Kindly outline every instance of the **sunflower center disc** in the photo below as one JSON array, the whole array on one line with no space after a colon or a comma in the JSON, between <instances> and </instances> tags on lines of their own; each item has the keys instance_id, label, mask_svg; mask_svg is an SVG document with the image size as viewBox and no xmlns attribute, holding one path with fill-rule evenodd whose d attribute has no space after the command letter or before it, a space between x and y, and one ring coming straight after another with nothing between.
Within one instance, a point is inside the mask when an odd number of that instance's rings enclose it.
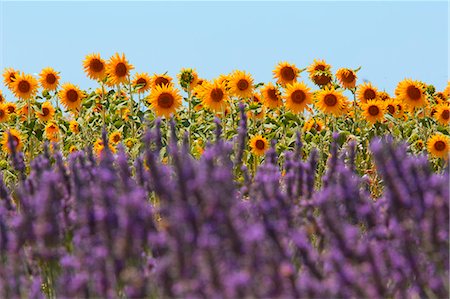
<instances>
[{"instance_id":1,"label":"sunflower center disc","mask_svg":"<svg viewBox=\"0 0 450 299\"><path fill-rule=\"evenodd\" d=\"M297 90L292 93L291 98L294 103L298 103L299 104L303 102L305 100L306 96L304 92L300 90Z\"/></svg>"},{"instance_id":2,"label":"sunflower center disc","mask_svg":"<svg viewBox=\"0 0 450 299\"><path fill-rule=\"evenodd\" d=\"M9 80L11 83L14 82L15 78L15 74L13 73L12 72L9 76Z\"/></svg>"},{"instance_id":3,"label":"sunflower center disc","mask_svg":"<svg viewBox=\"0 0 450 299\"><path fill-rule=\"evenodd\" d=\"M260 150L263 150L265 148L265 144L264 141L260 140L257 140L255 143L256 148Z\"/></svg>"},{"instance_id":4,"label":"sunflower center disc","mask_svg":"<svg viewBox=\"0 0 450 299\"><path fill-rule=\"evenodd\" d=\"M118 77L122 77L126 76L127 72L127 68L125 64L123 63L118 63L116 66L115 71L116 69L116 74Z\"/></svg>"},{"instance_id":5,"label":"sunflower center disc","mask_svg":"<svg viewBox=\"0 0 450 299\"><path fill-rule=\"evenodd\" d=\"M448 110L444 110L441 115L444 120L448 120L450 117L450 111Z\"/></svg>"},{"instance_id":6,"label":"sunflower center disc","mask_svg":"<svg viewBox=\"0 0 450 299\"><path fill-rule=\"evenodd\" d=\"M364 93L364 97L366 100L370 100L375 99L376 95L375 91L371 89L367 89Z\"/></svg>"},{"instance_id":7,"label":"sunflower center disc","mask_svg":"<svg viewBox=\"0 0 450 299\"><path fill-rule=\"evenodd\" d=\"M50 112L48 108L43 108L42 111L43 116L48 116Z\"/></svg>"},{"instance_id":8,"label":"sunflower center disc","mask_svg":"<svg viewBox=\"0 0 450 299\"><path fill-rule=\"evenodd\" d=\"M25 93L29 92L31 87L29 82L25 81L20 81L18 85L18 88L20 92Z\"/></svg>"},{"instance_id":9,"label":"sunflower center disc","mask_svg":"<svg viewBox=\"0 0 450 299\"><path fill-rule=\"evenodd\" d=\"M419 100L421 97L421 93L420 89L414 86L409 86L407 89L407 94L410 99L415 100Z\"/></svg>"},{"instance_id":10,"label":"sunflower center disc","mask_svg":"<svg viewBox=\"0 0 450 299\"><path fill-rule=\"evenodd\" d=\"M169 80L163 77L158 77L157 79L156 77L155 84L157 86L161 86L169 84Z\"/></svg>"},{"instance_id":11,"label":"sunflower center disc","mask_svg":"<svg viewBox=\"0 0 450 299\"><path fill-rule=\"evenodd\" d=\"M294 70L290 67L284 67L283 69L282 67L281 74L282 78L287 81L291 81L295 79L295 74Z\"/></svg>"},{"instance_id":12,"label":"sunflower center disc","mask_svg":"<svg viewBox=\"0 0 450 299\"><path fill-rule=\"evenodd\" d=\"M395 112L395 107L392 105L388 105L387 107L387 111L388 110L390 114L394 114Z\"/></svg>"},{"instance_id":13,"label":"sunflower center disc","mask_svg":"<svg viewBox=\"0 0 450 299\"><path fill-rule=\"evenodd\" d=\"M368 110L369 114L373 116L375 116L379 115L380 111L380 109L376 106L373 105L369 107Z\"/></svg>"},{"instance_id":14,"label":"sunflower center disc","mask_svg":"<svg viewBox=\"0 0 450 299\"><path fill-rule=\"evenodd\" d=\"M144 88L146 86L147 82L144 78L140 78L136 81L137 85L142 85L141 89L142 88Z\"/></svg>"},{"instance_id":15,"label":"sunflower center disc","mask_svg":"<svg viewBox=\"0 0 450 299\"><path fill-rule=\"evenodd\" d=\"M117 143L120 141L120 136L119 135L115 135L113 138L113 140L116 144Z\"/></svg>"},{"instance_id":16,"label":"sunflower center disc","mask_svg":"<svg viewBox=\"0 0 450 299\"><path fill-rule=\"evenodd\" d=\"M270 100L274 101L278 101L278 98L277 93L275 89L271 89L267 91L267 93L269 97Z\"/></svg>"},{"instance_id":17,"label":"sunflower center disc","mask_svg":"<svg viewBox=\"0 0 450 299\"><path fill-rule=\"evenodd\" d=\"M446 145L443 141L438 141L434 144L434 148L438 151L443 151L445 149Z\"/></svg>"},{"instance_id":18,"label":"sunflower center disc","mask_svg":"<svg viewBox=\"0 0 450 299\"><path fill-rule=\"evenodd\" d=\"M0 119L4 117L5 116L5 112L2 110L0 110Z\"/></svg>"},{"instance_id":19,"label":"sunflower center disc","mask_svg":"<svg viewBox=\"0 0 450 299\"><path fill-rule=\"evenodd\" d=\"M15 110L14 106L8 106L7 109L9 114L11 114L15 112Z\"/></svg>"},{"instance_id":20,"label":"sunflower center disc","mask_svg":"<svg viewBox=\"0 0 450 299\"><path fill-rule=\"evenodd\" d=\"M244 79L240 79L237 84L238 89L242 91L246 90L249 86L249 85L248 81Z\"/></svg>"},{"instance_id":21,"label":"sunflower center disc","mask_svg":"<svg viewBox=\"0 0 450 299\"><path fill-rule=\"evenodd\" d=\"M216 88L211 91L211 97L214 102L218 102L222 101L223 97L223 92L220 88Z\"/></svg>"},{"instance_id":22,"label":"sunflower center disc","mask_svg":"<svg viewBox=\"0 0 450 299\"><path fill-rule=\"evenodd\" d=\"M317 75L315 76L314 77L314 82L318 85L319 85L323 86L328 84L331 80L332 79L328 76L326 75Z\"/></svg>"},{"instance_id":23,"label":"sunflower center disc","mask_svg":"<svg viewBox=\"0 0 450 299\"><path fill-rule=\"evenodd\" d=\"M98 59L92 59L89 64L90 69L93 71L98 73L99 72L103 71L104 66L102 62Z\"/></svg>"},{"instance_id":24,"label":"sunflower center disc","mask_svg":"<svg viewBox=\"0 0 450 299\"><path fill-rule=\"evenodd\" d=\"M343 74L343 81L346 83L351 83L355 80L355 76L352 71L348 71Z\"/></svg>"},{"instance_id":25,"label":"sunflower center disc","mask_svg":"<svg viewBox=\"0 0 450 299\"><path fill-rule=\"evenodd\" d=\"M46 78L46 82L49 84L54 84L56 81L56 76L53 74L47 74Z\"/></svg>"},{"instance_id":26,"label":"sunflower center disc","mask_svg":"<svg viewBox=\"0 0 450 299\"><path fill-rule=\"evenodd\" d=\"M162 93L158 98L158 106L166 109L171 108L174 102L174 100L172 95L168 93Z\"/></svg>"},{"instance_id":27,"label":"sunflower center disc","mask_svg":"<svg viewBox=\"0 0 450 299\"><path fill-rule=\"evenodd\" d=\"M337 99L335 95L329 94L325 96L324 101L326 105L332 107L336 105L337 103Z\"/></svg>"},{"instance_id":28,"label":"sunflower center disc","mask_svg":"<svg viewBox=\"0 0 450 299\"><path fill-rule=\"evenodd\" d=\"M76 102L78 99L78 93L74 90L70 90L66 92L67 99L71 102Z\"/></svg>"}]
</instances>

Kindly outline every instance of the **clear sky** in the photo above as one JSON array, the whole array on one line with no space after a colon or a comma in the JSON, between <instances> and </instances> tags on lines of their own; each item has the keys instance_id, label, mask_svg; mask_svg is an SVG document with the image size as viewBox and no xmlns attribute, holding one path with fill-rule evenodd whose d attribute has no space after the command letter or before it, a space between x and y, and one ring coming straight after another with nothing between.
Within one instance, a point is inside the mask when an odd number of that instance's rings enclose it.
<instances>
[{"instance_id":1,"label":"clear sky","mask_svg":"<svg viewBox=\"0 0 450 299\"><path fill-rule=\"evenodd\" d=\"M98 52L106 59L115 52L124 52L137 72L160 73L167 71L174 78L182 67L195 67L201 77L209 79L236 69L248 70L254 77L256 82L266 82L272 79L272 70L279 61L288 61L303 69L315 59L325 59L335 72L339 67L362 68L359 74L359 83L365 78L380 88L392 93L397 83L406 77L421 80L435 85L439 91L444 88L449 77L448 72L448 20L449 8L447 2L367 2L363 1L355 2L215 2L121 2L117 1L49 2L34 1L30 2L0 0L1 18L1 51L0 68L13 67L29 73L39 73L43 67L50 66L61 72L63 82L70 81L84 88L93 87L95 83L85 78L81 63L87 53ZM0 88L8 95L4 86L0 84ZM306 81L306 72L302 76Z\"/></svg>"}]
</instances>

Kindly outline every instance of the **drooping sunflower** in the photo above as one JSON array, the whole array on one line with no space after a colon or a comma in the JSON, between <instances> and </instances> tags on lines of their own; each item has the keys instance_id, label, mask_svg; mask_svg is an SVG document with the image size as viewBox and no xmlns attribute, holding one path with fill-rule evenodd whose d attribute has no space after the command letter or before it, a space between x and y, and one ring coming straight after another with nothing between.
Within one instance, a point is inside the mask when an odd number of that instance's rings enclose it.
<instances>
[{"instance_id":1,"label":"drooping sunflower","mask_svg":"<svg viewBox=\"0 0 450 299\"><path fill-rule=\"evenodd\" d=\"M55 110L51 103L47 101L43 103L40 111L36 111L35 113L36 117L42 121L46 122L52 119L55 113Z\"/></svg>"},{"instance_id":2,"label":"drooping sunflower","mask_svg":"<svg viewBox=\"0 0 450 299\"><path fill-rule=\"evenodd\" d=\"M116 85L127 82L130 74L130 71L134 68L133 65L129 64L126 59L125 54L120 55L116 52L110 59L107 64L106 71L109 77L108 81L109 80L111 84Z\"/></svg>"},{"instance_id":3,"label":"drooping sunflower","mask_svg":"<svg viewBox=\"0 0 450 299\"><path fill-rule=\"evenodd\" d=\"M56 72L53 68L49 67L42 69L41 73L39 75L39 82L43 89L50 91L56 90L59 84L60 77L58 72Z\"/></svg>"},{"instance_id":4,"label":"drooping sunflower","mask_svg":"<svg viewBox=\"0 0 450 299\"><path fill-rule=\"evenodd\" d=\"M441 158L448 159L449 147L449 137L439 133L434 135L428 140L427 145L428 150L430 154L436 157Z\"/></svg>"},{"instance_id":5,"label":"drooping sunflower","mask_svg":"<svg viewBox=\"0 0 450 299\"><path fill-rule=\"evenodd\" d=\"M150 82L151 84L151 79L149 75L146 73L138 73L136 74L135 75L132 84L136 91L141 94L149 90L150 90L151 87Z\"/></svg>"},{"instance_id":6,"label":"drooping sunflower","mask_svg":"<svg viewBox=\"0 0 450 299\"><path fill-rule=\"evenodd\" d=\"M14 80L11 84L11 88L16 97L27 100L28 99L32 98L36 93L38 88L38 81L31 75L23 73L17 73Z\"/></svg>"},{"instance_id":7,"label":"drooping sunflower","mask_svg":"<svg viewBox=\"0 0 450 299\"><path fill-rule=\"evenodd\" d=\"M17 107L15 103L9 102L8 102L4 103L4 104L7 110L9 115L16 113Z\"/></svg>"},{"instance_id":8,"label":"drooping sunflower","mask_svg":"<svg viewBox=\"0 0 450 299\"><path fill-rule=\"evenodd\" d=\"M109 138L109 142L112 144L117 144L121 141L122 137L121 133L118 131L116 131L111 134Z\"/></svg>"},{"instance_id":9,"label":"drooping sunflower","mask_svg":"<svg viewBox=\"0 0 450 299\"><path fill-rule=\"evenodd\" d=\"M53 142L57 142L59 138L59 128L54 122L50 122L46 125L45 130L45 132L46 138Z\"/></svg>"},{"instance_id":10,"label":"drooping sunflower","mask_svg":"<svg viewBox=\"0 0 450 299\"><path fill-rule=\"evenodd\" d=\"M71 120L69 123L69 130L75 134L78 134L80 131L79 123L75 120Z\"/></svg>"},{"instance_id":11,"label":"drooping sunflower","mask_svg":"<svg viewBox=\"0 0 450 299\"><path fill-rule=\"evenodd\" d=\"M396 94L398 94L398 99L402 101L408 105L412 109L427 106L427 99L424 86L421 82L409 79L405 79L399 83L396 89Z\"/></svg>"},{"instance_id":12,"label":"drooping sunflower","mask_svg":"<svg viewBox=\"0 0 450 299\"><path fill-rule=\"evenodd\" d=\"M175 113L177 109L181 106L182 102L182 98L180 95L178 90L173 87L173 85L166 84L162 86L157 85L148 98L148 101L152 108L155 112L157 116L161 116L170 117L170 115Z\"/></svg>"},{"instance_id":13,"label":"drooping sunflower","mask_svg":"<svg viewBox=\"0 0 450 299\"><path fill-rule=\"evenodd\" d=\"M173 86L172 77L171 77L166 74L154 74L151 79L151 89L155 91L156 87L161 87L167 85Z\"/></svg>"},{"instance_id":14,"label":"drooping sunflower","mask_svg":"<svg viewBox=\"0 0 450 299\"><path fill-rule=\"evenodd\" d=\"M84 97L84 93L79 89L79 87L71 83L65 83L62 87L58 94L58 96L60 99L62 104L68 109L72 111L78 111L80 108Z\"/></svg>"},{"instance_id":15,"label":"drooping sunflower","mask_svg":"<svg viewBox=\"0 0 450 299\"><path fill-rule=\"evenodd\" d=\"M281 84L283 86L294 83L297 79L297 77L300 71L294 64L290 64L287 62L280 62L273 71L274 77L276 80L277 78L277 83Z\"/></svg>"},{"instance_id":16,"label":"drooping sunflower","mask_svg":"<svg viewBox=\"0 0 450 299\"><path fill-rule=\"evenodd\" d=\"M336 72L336 76L343 88L350 89L351 89L355 88L356 84L357 77L356 73L352 70L347 68L341 68Z\"/></svg>"},{"instance_id":17,"label":"drooping sunflower","mask_svg":"<svg viewBox=\"0 0 450 299\"><path fill-rule=\"evenodd\" d=\"M269 108L272 109L279 107L283 105L282 98L281 94L277 87L273 85L274 84L270 82L266 84L261 88L261 94L263 102L264 105Z\"/></svg>"},{"instance_id":18,"label":"drooping sunflower","mask_svg":"<svg viewBox=\"0 0 450 299\"><path fill-rule=\"evenodd\" d=\"M295 113L300 113L306 108L308 104L311 104L312 100L312 94L309 87L305 83L301 82L295 82L286 86L284 98L286 102L285 103L287 109Z\"/></svg>"},{"instance_id":19,"label":"drooping sunflower","mask_svg":"<svg viewBox=\"0 0 450 299\"><path fill-rule=\"evenodd\" d=\"M107 65L104 59L102 59L99 53L97 53L87 54L83 62L83 67L86 74L90 79L101 81L106 77Z\"/></svg>"},{"instance_id":20,"label":"drooping sunflower","mask_svg":"<svg viewBox=\"0 0 450 299\"><path fill-rule=\"evenodd\" d=\"M13 128L6 131L3 133L2 146L4 151L11 153L10 143L10 139L9 135L11 135L12 140L14 143L16 151L21 151L23 147L22 139L21 136L20 132Z\"/></svg>"},{"instance_id":21,"label":"drooping sunflower","mask_svg":"<svg viewBox=\"0 0 450 299\"><path fill-rule=\"evenodd\" d=\"M3 73L3 79L5 86L12 90L11 85L14 81L19 72L16 70L12 68L6 68Z\"/></svg>"},{"instance_id":22,"label":"drooping sunflower","mask_svg":"<svg viewBox=\"0 0 450 299\"><path fill-rule=\"evenodd\" d=\"M269 146L267 139L263 137L260 135L256 135L250 139L250 142L251 152L258 156L264 155L267 150L268 150Z\"/></svg>"},{"instance_id":23,"label":"drooping sunflower","mask_svg":"<svg viewBox=\"0 0 450 299\"><path fill-rule=\"evenodd\" d=\"M220 83L216 80L213 82L205 82L198 91L198 97L202 100L202 104L212 110L216 112L223 112L228 104L229 98L227 90L225 88L225 82Z\"/></svg>"},{"instance_id":24,"label":"drooping sunflower","mask_svg":"<svg viewBox=\"0 0 450 299\"><path fill-rule=\"evenodd\" d=\"M325 125L320 119L312 118L305 122L304 126L304 130L307 131L312 131L313 129L318 132L322 131L325 127Z\"/></svg>"},{"instance_id":25,"label":"drooping sunflower","mask_svg":"<svg viewBox=\"0 0 450 299\"><path fill-rule=\"evenodd\" d=\"M228 86L230 89L231 96L232 95L242 99L249 98L251 98L253 94L253 79L250 74L244 71L241 71L237 70L232 73L229 78L229 82Z\"/></svg>"},{"instance_id":26,"label":"drooping sunflower","mask_svg":"<svg viewBox=\"0 0 450 299\"><path fill-rule=\"evenodd\" d=\"M373 124L377 122L382 122L384 119L384 115L386 108L386 107L384 102L379 100L368 100L367 102L362 104L361 106L363 110L363 115L367 121Z\"/></svg>"},{"instance_id":27,"label":"drooping sunflower","mask_svg":"<svg viewBox=\"0 0 450 299\"><path fill-rule=\"evenodd\" d=\"M435 107L436 112L435 112L434 116L439 123L445 126L449 124L450 122L450 107L447 103L443 103L438 105Z\"/></svg>"},{"instance_id":28,"label":"drooping sunflower","mask_svg":"<svg viewBox=\"0 0 450 299\"><path fill-rule=\"evenodd\" d=\"M332 114L336 116L339 116L345 113L348 102L347 98L343 95L341 91L336 90L333 88L325 88L325 89L318 91L315 96L316 100L316 105L318 109L327 114Z\"/></svg>"},{"instance_id":29,"label":"drooping sunflower","mask_svg":"<svg viewBox=\"0 0 450 299\"><path fill-rule=\"evenodd\" d=\"M0 123L7 122L9 118L9 113L5 104L0 104Z\"/></svg>"},{"instance_id":30,"label":"drooping sunflower","mask_svg":"<svg viewBox=\"0 0 450 299\"><path fill-rule=\"evenodd\" d=\"M314 62L309 66L307 70L309 74L309 76L312 82L319 86L324 86L328 85L331 81L332 79L331 66L328 64L323 60L314 60Z\"/></svg>"},{"instance_id":31,"label":"drooping sunflower","mask_svg":"<svg viewBox=\"0 0 450 299\"><path fill-rule=\"evenodd\" d=\"M361 103L365 103L370 100L376 100L378 96L378 92L377 88L373 86L370 82L367 82L359 85L358 84L356 96Z\"/></svg>"},{"instance_id":32,"label":"drooping sunflower","mask_svg":"<svg viewBox=\"0 0 450 299\"><path fill-rule=\"evenodd\" d=\"M182 68L180 72L181 73L176 74L181 87L186 91L191 90L197 85L198 80L198 76L197 72L193 69L189 68Z\"/></svg>"}]
</instances>

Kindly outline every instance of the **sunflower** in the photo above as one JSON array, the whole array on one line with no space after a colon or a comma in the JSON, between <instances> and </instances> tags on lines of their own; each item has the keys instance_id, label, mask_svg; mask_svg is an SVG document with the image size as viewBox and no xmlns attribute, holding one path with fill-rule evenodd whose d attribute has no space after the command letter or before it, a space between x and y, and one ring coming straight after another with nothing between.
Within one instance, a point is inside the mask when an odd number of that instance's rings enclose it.
<instances>
[{"instance_id":1,"label":"sunflower","mask_svg":"<svg viewBox=\"0 0 450 299\"><path fill-rule=\"evenodd\" d=\"M1 89L0 91L0 104L5 102L5 99L3 95Z\"/></svg>"},{"instance_id":2,"label":"sunflower","mask_svg":"<svg viewBox=\"0 0 450 299\"><path fill-rule=\"evenodd\" d=\"M307 87L305 83L294 82L293 84L289 84L286 86L284 98L286 102L286 108L291 111L295 113L299 113L303 111L312 101L312 93L310 92L310 88Z\"/></svg>"},{"instance_id":3,"label":"sunflower","mask_svg":"<svg viewBox=\"0 0 450 299\"><path fill-rule=\"evenodd\" d=\"M277 79L277 83L281 84L283 86L294 83L297 79L297 77L300 72L300 71L294 64L290 64L286 62L280 62L276 67L274 71L273 69L274 78Z\"/></svg>"},{"instance_id":4,"label":"sunflower","mask_svg":"<svg viewBox=\"0 0 450 299\"><path fill-rule=\"evenodd\" d=\"M4 150L5 151L11 153L10 142L9 134L10 135L15 145L15 150L17 151L21 151L23 147L22 139L21 136L20 132L13 128L3 133L2 146Z\"/></svg>"},{"instance_id":5,"label":"sunflower","mask_svg":"<svg viewBox=\"0 0 450 299\"><path fill-rule=\"evenodd\" d=\"M366 82L366 83L358 85L356 95L358 99L361 103L365 103L370 100L374 100L377 99L378 95L378 91L376 87L372 86L372 84L368 82Z\"/></svg>"},{"instance_id":6,"label":"sunflower","mask_svg":"<svg viewBox=\"0 0 450 299\"><path fill-rule=\"evenodd\" d=\"M83 66L84 70L88 77L94 80L98 80L101 81L105 78L106 74L106 68L107 66L105 62L100 56L100 54L96 53L92 53L94 54L87 54L83 62Z\"/></svg>"},{"instance_id":7,"label":"sunflower","mask_svg":"<svg viewBox=\"0 0 450 299\"><path fill-rule=\"evenodd\" d=\"M379 100L370 100L361 105L363 110L363 114L366 120L371 123L373 124L377 122L382 122L384 119L384 115L386 108L385 103Z\"/></svg>"},{"instance_id":8,"label":"sunflower","mask_svg":"<svg viewBox=\"0 0 450 299\"><path fill-rule=\"evenodd\" d=\"M450 96L450 81L448 81L446 86L442 93L446 96L447 100Z\"/></svg>"},{"instance_id":9,"label":"sunflower","mask_svg":"<svg viewBox=\"0 0 450 299\"><path fill-rule=\"evenodd\" d=\"M275 86L270 82L266 84L261 88L261 95L263 100L263 104L267 107L273 109L282 106L283 102L282 101L282 97L277 87Z\"/></svg>"},{"instance_id":10,"label":"sunflower","mask_svg":"<svg viewBox=\"0 0 450 299\"><path fill-rule=\"evenodd\" d=\"M304 126L304 130L307 131L312 131L313 129L318 132L319 132L323 130L325 126L323 122L319 119L312 118L305 122Z\"/></svg>"},{"instance_id":11,"label":"sunflower","mask_svg":"<svg viewBox=\"0 0 450 299\"><path fill-rule=\"evenodd\" d=\"M436 114L435 112L434 116L439 123L445 126L449 124L450 120L450 107L447 103L443 103L436 106L435 111L436 109Z\"/></svg>"},{"instance_id":12,"label":"sunflower","mask_svg":"<svg viewBox=\"0 0 450 299\"><path fill-rule=\"evenodd\" d=\"M98 138L94 144L94 150L98 156L101 156L105 148L102 140ZM113 153L115 153L115 148L110 144L108 144L108 146L109 150Z\"/></svg>"},{"instance_id":13,"label":"sunflower","mask_svg":"<svg viewBox=\"0 0 450 299\"><path fill-rule=\"evenodd\" d=\"M424 146L424 141L421 139L420 139L416 141L414 145L415 145L415 146L418 150L422 150Z\"/></svg>"},{"instance_id":14,"label":"sunflower","mask_svg":"<svg viewBox=\"0 0 450 299\"><path fill-rule=\"evenodd\" d=\"M38 87L38 82L33 76L28 74L21 73L16 75L14 80L11 84L11 86L12 90L16 97L27 100L33 97L37 91Z\"/></svg>"},{"instance_id":15,"label":"sunflower","mask_svg":"<svg viewBox=\"0 0 450 299\"><path fill-rule=\"evenodd\" d=\"M71 120L69 123L69 130L75 134L78 134L80 131L79 123L75 120Z\"/></svg>"},{"instance_id":16,"label":"sunflower","mask_svg":"<svg viewBox=\"0 0 450 299\"><path fill-rule=\"evenodd\" d=\"M152 108L155 112L157 116L162 116L169 117L170 115L175 113L177 109L181 106L182 102L182 98L179 94L178 90L171 85L167 84L162 86L156 86L155 90L153 90L148 99L148 101Z\"/></svg>"},{"instance_id":17,"label":"sunflower","mask_svg":"<svg viewBox=\"0 0 450 299\"><path fill-rule=\"evenodd\" d=\"M0 104L0 123L7 122L9 118L9 113L7 108L5 104Z\"/></svg>"},{"instance_id":18,"label":"sunflower","mask_svg":"<svg viewBox=\"0 0 450 299\"><path fill-rule=\"evenodd\" d=\"M336 72L336 76L339 81L343 87L347 89L351 89L355 88L356 84L357 75L356 74L353 70L346 68L341 68Z\"/></svg>"},{"instance_id":19,"label":"sunflower","mask_svg":"<svg viewBox=\"0 0 450 299\"><path fill-rule=\"evenodd\" d=\"M259 94L255 92L254 91L252 98L252 102L255 103L261 103L263 102L261 97L260 94Z\"/></svg>"},{"instance_id":20,"label":"sunflower","mask_svg":"<svg viewBox=\"0 0 450 299\"><path fill-rule=\"evenodd\" d=\"M385 101L389 101L391 99L390 95L386 92L384 91L380 91L382 92L378 92L378 96L380 100Z\"/></svg>"},{"instance_id":21,"label":"sunflower","mask_svg":"<svg viewBox=\"0 0 450 299\"><path fill-rule=\"evenodd\" d=\"M18 71L17 71L12 68L6 68L3 73L3 77L5 86L11 89L11 85L14 81L16 77L19 73Z\"/></svg>"},{"instance_id":22,"label":"sunflower","mask_svg":"<svg viewBox=\"0 0 450 299\"><path fill-rule=\"evenodd\" d=\"M259 107L259 108L248 111L247 114L248 117L253 119L256 120L260 120L264 118L265 114L265 107L263 106Z\"/></svg>"},{"instance_id":23,"label":"sunflower","mask_svg":"<svg viewBox=\"0 0 450 299\"><path fill-rule=\"evenodd\" d=\"M448 98L445 94L444 92L437 92L434 96L435 102L438 104L445 103L443 102L448 102Z\"/></svg>"},{"instance_id":24,"label":"sunflower","mask_svg":"<svg viewBox=\"0 0 450 299\"><path fill-rule=\"evenodd\" d=\"M17 109L17 107L15 103L9 102L8 102L4 103L4 104L8 112L8 114L15 114Z\"/></svg>"},{"instance_id":25,"label":"sunflower","mask_svg":"<svg viewBox=\"0 0 450 299\"><path fill-rule=\"evenodd\" d=\"M188 68L182 68L180 72L181 73L176 74L181 87L186 91L191 90L197 85L198 79L198 75L194 69Z\"/></svg>"},{"instance_id":26,"label":"sunflower","mask_svg":"<svg viewBox=\"0 0 450 299\"><path fill-rule=\"evenodd\" d=\"M249 74L244 71L239 71L239 70L232 73L229 78L229 82L228 86L230 89L230 93L234 96L241 98L251 98L253 94L253 80L250 74Z\"/></svg>"},{"instance_id":27,"label":"sunflower","mask_svg":"<svg viewBox=\"0 0 450 299\"><path fill-rule=\"evenodd\" d=\"M62 104L68 109L73 111L77 111L80 109L82 101L84 97L84 93L79 89L79 87L73 84L69 83L65 83L62 87L63 88L59 91L58 96L60 99Z\"/></svg>"},{"instance_id":28,"label":"sunflower","mask_svg":"<svg viewBox=\"0 0 450 299\"><path fill-rule=\"evenodd\" d=\"M76 146L72 145L71 147L70 145L69 152L71 154L78 151L78 148Z\"/></svg>"},{"instance_id":29,"label":"sunflower","mask_svg":"<svg viewBox=\"0 0 450 299\"><path fill-rule=\"evenodd\" d=\"M47 124L45 128L45 132L47 139L48 139L53 142L57 142L58 141L59 127L53 122L51 122Z\"/></svg>"},{"instance_id":30,"label":"sunflower","mask_svg":"<svg viewBox=\"0 0 450 299\"><path fill-rule=\"evenodd\" d=\"M435 134L428 140L427 147L429 152L434 156L440 158L448 159L449 145L449 137L442 134Z\"/></svg>"},{"instance_id":31,"label":"sunflower","mask_svg":"<svg viewBox=\"0 0 450 299\"><path fill-rule=\"evenodd\" d=\"M111 57L107 64L106 71L109 77L111 84L116 85L122 83L127 83L130 72L134 67L127 61L124 54L121 56L117 53Z\"/></svg>"},{"instance_id":32,"label":"sunflower","mask_svg":"<svg viewBox=\"0 0 450 299\"><path fill-rule=\"evenodd\" d=\"M44 102L41 107L41 111L36 111L35 113L36 117L42 121L46 122L52 119L54 115L55 111L55 110L51 104L51 103L47 101L48 102Z\"/></svg>"},{"instance_id":33,"label":"sunflower","mask_svg":"<svg viewBox=\"0 0 450 299\"><path fill-rule=\"evenodd\" d=\"M427 105L427 98L426 98L424 85L420 82L409 79L405 79L399 83L396 89L396 95L398 92L398 98L405 103L412 109L420 107L423 107Z\"/></svg>"},{"instance_id":34,"label":"sunflower","mask_svg":"<svg viewBox=\"0 0 450 299\"><path fill-rule=\"evenodd\" d=\"M250 139L250 145L252 153L259 156L264 155L264 154L267 150L269 147L268 143L266 139L260 135L256 135Z\"/></svg>"},{"instance_id":35,"label":"sunflower","mask_svg":"<svg viewBox=\"0 0 450 299\"><path fill-rule=\"evenodd\" d=\"M386 112L393 116L395 116L400 112L401 108L401 107L398 106L398 101L393 99L390 99L385 102L385 104Z\"/></svg>"},{"instance_id":36,"label":"sunflower","mask_svg":"<svg viewBox=\"0 0 450 299\"><path fill-rule=\"evenodd\" d=\"M168 85L173 86L172 79L173 78L165 74L159 74L161 75L155 74L154 74L151 79L151 87L153 91L154 89L155 91L156 87L161 87L165 85Z\"/></svg>"},{"instance_id":37,"label":"sunflower","mask_svg":"<svg viewBox=\"0 0 450 299\"><path fill-rule=\"evenodd\" d=\"M56 90L58 86L60 77L58 72L56 72L53 68L49 67L42 69L41 73L39 75L39 82L43 89L50 91Z\"/></svg>"},{"instance_id":38,"label":"sunflower","mask_svg":"<svg viewBox=\"0 0 450 299\"><path fill-rule=\"evenodd\" d=\"M151 79L147 73L138 73L136 74L135 75L132 84L137 92L139 93L143 93L151 89L150 83Z\"/></svg>"},{"instance_id":39,"label":"sunflower","mask_svg":"<svg viewBox=\"0 0 450 299\"><path fill-rule=\"evenodd\" d=\"M336 116L341 115L345 113L348 102L347 98L341 93L343 92L338 91L333 88L326 88L321 90L316 93L316 105L318 109L327 114L332 114Z\"/></svg>"},{"instance_id":40,"label":"sunflower","mask_svg":"<svg viewBox=\"0 0 450 299\"><path fill-rule=\"evenodd\" d=\"M321 86L325 86L331 82L332 78L331 70L331 66L328 64L323 60L314 60L314 62L307 68L309 75L310 79L317 85Z\"/></svg>"},{"instance_id":41,"label":"sunflower","mask_svg":"<svg viewBox=\"0 0 450 299\"><path fill-rule=\"evenodd\" d=\"M30 116L33 112L33 108L30 104L30 110L27 104L26 102L21 108L19 111L19 113L21 116L22 120L27 120L28 118L28 113L30 113Z\"/></svg>"},{"instance_id":42,"label":"sunflower","mask_svg":"<svg viewBox=\"0 0 450 299\"><path fill-rule=\"evenodd\" d=\"M120 132L119 131L115 131L117 132L113 132L110 136L109 139L109 143L113 144L117 144L121 141L122 137Z\"/></svg>"},{"instance_id":43,"label":"sunflower","mask_svg":"<svg viewBox=\"0 0 450 299\"><path fill-rule=\"evenodd\" d=\"M202 100L202 104L207 107L216 112L223 112L226 107L228 103L229 98L228 93L225 88L225 82L219 83L216 79L213 83L208 82L204 83L198 91L198 97Z\"/></svg>"}]
</instances>

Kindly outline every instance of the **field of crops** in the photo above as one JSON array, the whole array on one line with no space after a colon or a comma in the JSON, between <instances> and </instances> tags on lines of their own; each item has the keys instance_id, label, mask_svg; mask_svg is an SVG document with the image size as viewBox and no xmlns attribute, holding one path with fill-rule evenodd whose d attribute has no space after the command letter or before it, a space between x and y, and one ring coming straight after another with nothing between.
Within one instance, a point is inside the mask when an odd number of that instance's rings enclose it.
<instances>
[{"instance_id":1,"label":"field of crops","mask_svg":"<svg viewBox=\"0 0 450 299\"><path fill-rule=\"evenodd\" d=\"M0 92L0 131L2 135L0 157L0 298L336 298L446 298L449 293L449 213L450 81L444 91L437 91L433 85L412 79L400 81L391 95L369 82L359 82L357 69L342 68L335 71L322 59L301 67L282 61L273 70L273 82L256 82L250 73L241 70L204 80L193 68L182 69L176 76L138 72L122 53L105 60L98 54L88 54L82 63L86 76L98 83L96 90L84 90L74 83L60 82L62 74L48 66L37 77L12 68L3 70L3 83L15 98L7 98Z\"/></svg>"}]
</instances>

